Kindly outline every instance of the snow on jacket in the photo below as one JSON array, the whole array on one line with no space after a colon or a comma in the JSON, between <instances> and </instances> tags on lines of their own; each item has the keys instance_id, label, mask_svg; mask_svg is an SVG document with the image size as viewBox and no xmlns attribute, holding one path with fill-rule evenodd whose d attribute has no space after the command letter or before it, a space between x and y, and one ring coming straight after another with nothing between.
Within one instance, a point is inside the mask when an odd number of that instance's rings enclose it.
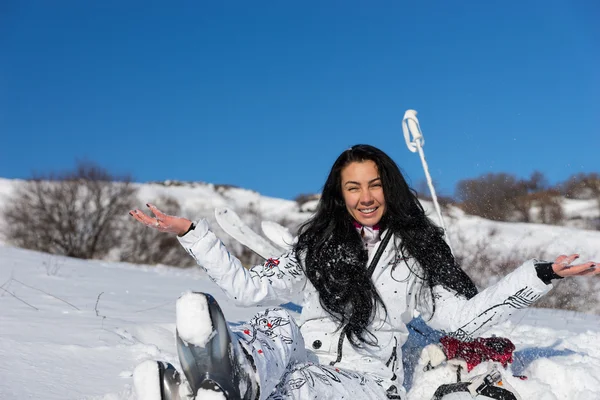
<instances>
[{"instance_id":1,"label":"snow on jacket","mask_svg":"<svg viewBox=\"0 0 600 400\"><path fill-rule=\"evenodd\" d=\"M317 291L305 275L302 268L293 251L280 257L267 260L264 264L246 270L237 258L231 255L223 244L210 230L206 219L195 222L196 228L179 239L181 244L219 287L239 306L273 306L297 299L303 293L303 309L298 322L307 347L317 361L324 365L334 362L337 367L370 374L384 384L401 386L404 380L400 351L408 336L407 324L418 311L430 327L446 332L460 338L478 336L493 325L505 320L517 309L527 307L552 288L537 277L534 260L529 260L499 281L468 300L464 297L439 285L434 287L435 311L432 316L431 296L420 296L424 282L416 276L418 268L414 259L397 259L394 244L398 246L401 239L396 237L389 241L380 258L372 275L372 279L387 309L387 316L382 309L378 310L372 323L368 328L377 338L377 346L363 345L355 348L346 340L341 340L338 325L321 306ZM369 246L369 266L381 242ZM342 360L335 363L341 345Z\"/></svg>"}]
</instances>

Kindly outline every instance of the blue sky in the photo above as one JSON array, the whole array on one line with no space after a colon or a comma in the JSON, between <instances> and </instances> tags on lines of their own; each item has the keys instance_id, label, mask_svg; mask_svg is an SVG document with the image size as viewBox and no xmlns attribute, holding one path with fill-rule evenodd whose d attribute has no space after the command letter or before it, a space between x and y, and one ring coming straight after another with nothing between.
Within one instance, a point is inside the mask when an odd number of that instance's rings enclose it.
<instances>
[{"instance_id":1,"label":"blue sky","mask_svg":"<svg viewBox=\"0 0 600 400\"><path fill-rule=\"evenodd\" d=\"M419 157L406 149L400 125L406 109L417 109L425 139L425 153L438 191L451 196L457 181L490 172L508 172L523 178L539 169L555 184L575 173L599 171L600 123L600 5L597 1L400 1L378 2L346 1L193 2L113 1L12 1L0 4L0 178L27 178L33 173L72 169L76 159L93 160L116 174L130 173L138 182L171 179L233 184L285 199L320 190L333 160L351 144L368 143L382 148L397 161L415 187L424 179Z\"/></svg>"}]
</instances>

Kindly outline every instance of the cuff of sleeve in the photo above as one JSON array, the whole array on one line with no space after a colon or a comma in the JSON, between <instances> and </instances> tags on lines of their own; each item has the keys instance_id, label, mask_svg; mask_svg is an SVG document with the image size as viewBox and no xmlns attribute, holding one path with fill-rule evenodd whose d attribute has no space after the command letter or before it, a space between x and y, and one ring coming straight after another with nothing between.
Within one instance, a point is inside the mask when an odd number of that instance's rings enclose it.
<instances>
[{"instance_id":1,"label":"cuff of sleeve","mask_svg":"<svg viewBox=\"0 0 600 400\"><path fill-rule=\"evenodd\" d=\"M206 235L209 230L208 222L204 218L193 222L194 228L190 230L184 235L180 237L176 237L184 248L188 248L195 244L199 240Z\"/></svg>"},{"instance_id":2,"label":"cuff of sleeve","mask_svg":"<svg viewBox=\"0 0 600 400\"><path fill-rule=\"evenodd\" d=\"M552 262L541 261L535 260L534 263L536 271L538 278L544 282L547 285L551 284L553 279L562 279L564 278L555 273L552 267Z\"/></svg>"}]
</instances>

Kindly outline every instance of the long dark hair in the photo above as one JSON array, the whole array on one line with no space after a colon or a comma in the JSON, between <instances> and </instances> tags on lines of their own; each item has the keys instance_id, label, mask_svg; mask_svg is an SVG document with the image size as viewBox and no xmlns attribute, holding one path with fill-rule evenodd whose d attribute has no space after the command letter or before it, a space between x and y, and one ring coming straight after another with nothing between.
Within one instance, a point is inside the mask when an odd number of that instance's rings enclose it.
<instances>
[{"instance_id":1,"label":"long dark hair","mask_svg":"<svg viewBox=\"0 0 600 400\"><path fill-rule=\"evenodd\" d=\"M345 326L345 333L352 345L357 346L361 343L376 344L376 338L367 328L373 319L378 305L387 310L368 273L366 264L369 256L353 223L353 219L346 208L342 193L341 171L350 163L370 160L376 164L383 187L386 209L379 224L382 232L387 229L402 240L397 250L399 256L408 255L416 260L419 266L418 276L425 281L429 291L439 284L468 298L477 294L477 289L469 278L458 266L444 238L443 230L435 225L426 215L415 193L408 185L396 163L384 152L370 145L355 145L341 154L334 163L323 188L321 197L314 216L302 225L295 251L299 260L304 259L303 267L307 276L318 292L321 305L341 326Z\"/></svg>"}]
</instances>

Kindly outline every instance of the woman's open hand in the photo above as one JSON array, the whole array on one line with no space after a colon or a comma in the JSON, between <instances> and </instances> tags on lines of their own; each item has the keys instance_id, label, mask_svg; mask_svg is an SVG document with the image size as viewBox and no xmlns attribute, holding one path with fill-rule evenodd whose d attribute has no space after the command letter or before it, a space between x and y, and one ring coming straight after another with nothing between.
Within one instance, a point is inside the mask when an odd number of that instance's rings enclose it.
<instances>
[{"instance_id":1,"label":"woman's open hand","mask_svg":"<svg viewBox=\"0 0 600 400\"><path fill-rule=\"evenodd\" d=\"M561 277L591 275L595 275L600 273L600 262L588 262L580 264L570 265L580 256L577 254L573 254L571 255L562 255L558 256L552 265L554 272Z\"/></svg>"},{"instance_id":2,"label":"woman's open hand","mask_svg":"<svg viewBox=\"0 0 600 400\"><path fill-rule=\"evenodd\" d=\"M138 209L132 210L128 213L137 220L147 226L158 230L162 232L174 233L180 236L188 232L193 222L188 219L169 215L163 213L151 204L146 204L150 210L156 217L154 218L145 214L144 212Z\"/></svg>"}]
</instances>

